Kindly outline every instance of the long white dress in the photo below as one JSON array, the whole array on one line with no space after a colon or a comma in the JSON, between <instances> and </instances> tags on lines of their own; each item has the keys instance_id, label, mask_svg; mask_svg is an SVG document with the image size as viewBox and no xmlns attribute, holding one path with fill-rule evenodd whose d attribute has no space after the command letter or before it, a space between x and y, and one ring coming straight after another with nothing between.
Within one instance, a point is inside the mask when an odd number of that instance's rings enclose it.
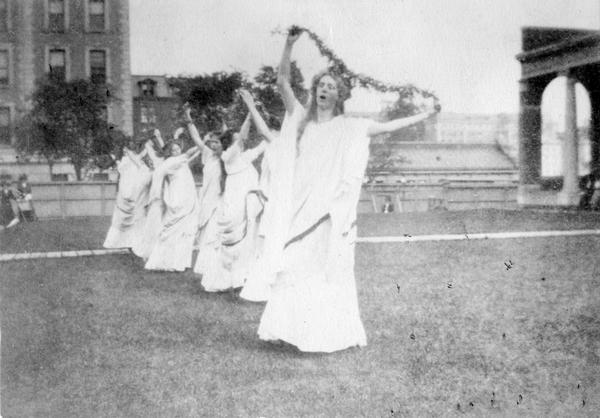
<instances>
[{"instance_id":1,"label":"long white dress","mask_svg":"<svg viewBox=\"0 0 600 418\"><path fill-rule=\"evenodd\" d=\"M154 167L152 172L148 199L145 212L146 213L142 230L137 233L132 250L135 255L147 260L159 236L162 229L162 220L164 209L164 203L162 198L163 184L165 179L162 167L164 159L156 154L153 148L149 147L148 152Z\"/></svg>"},{"instance_id":2,"label":"long white dress","mask_svg":"<svg viewBox=\"0 0 600 418\"><path fill-rule=\"evenodd\" d=\"M264 214L266 205L271 195L270 189L271 181L271 170L269 161L278 156L273 154L276 145L272 144L263 143L265 147L261 167L258 191L255 197L257 198L260 205L254 212L254 220L257 224L253 255L245 283L239 296L243 299L254 302L264 302L268 300L271 290L271 284L274 279L274 274L269 271L265 254L265 247L268 247L267 236L265 232L269 221Z\"/></svg>"},{"instance_id":3,"label":"long white dress","mask_svg":"<svg viewBox=\"0 0 600 418\"><path fill-rule=\"evenodd\" d=\"M196 246L198 252L193 271L198 274L205 274L205 272L212 272L218 269L219 261L218 257L220 244L219 243L218 223L216 213L222 199L221 185L220 185L222 170L220 157L214 151L203 145L202 150L203 178L202 186L198 193L199 214L198 219L198 229L196 241Z\"/></svg>"},{"instance_id":4,"label":"long white dress","mask_svg":"<svg viewBox=\"0 0 600 418\"><path fill-rule=\"evenodd\" d=\"M168 158L163 164L161 169L165 177L162 195L164 206L164 212L162 218L162 229L151 251L145 266L149 270L182 271L192 266L192 255L194 240L196 235L198 219L198 211L197 198L194 179L188 164L189 160L187 155L183 154L178 156Z\"/></svg>"},{"instance_id":5,"label":"long white dress","mask_svg":"<svg viewBox=\"0 0 600 418\"><path fill-rule=\"evenodd\" d=\"M145 207L148 200L151 175L150 169L134 154L130 150L125 150L124 155L116 166L119 173L118 189L110 227L103 245L106 248L130 248L134 246L136 238L142 231L145 219Z\"/></svg>"},{"instance_id":6,"label":"long white dress","mask_svg":"<svg viewBox=\"0 0 600 418\"><path fill-rule=\"evenodd\" d=\"M266 340L281 340L297 346L300 350L310 352L332 352L354 346L366 346L366 335L360 318L354 272L354 246L356 234L356 211L362 180L367 163L369 138L366 134L370 121L339 116L325 123L309 122L299 143L296 159L288 160L296 144L296 130L303 110L298 102L294 114L286 116L288 126L280 139L285 144L282 155L287 158L287 163L294 166L290 192L287 196L281 190L278 199L267 203L271 211L283 212L279 226L286 232L283 248L275 249L275 254L281 254L281 262L272 267L277 273L271 288L271 293L260 322L258 333L260 338Z\"/></svg>"},{"instance_id":7,"label":"long white dress","mask_svg":"<svg viewBox=\"0 0 600 418\"><path fill-rule=\"evenodd\" d=\"M260 205L257 194L259 177L255 168L252 163L265 148L261 146L242 152L240 145L236 143L223 153L221 157L224 163L227 176L223 195L216 215L219 239L218 245L218 263L214 264L212 269L206 270L203 275L202 284L206 291L213 292L242 287L247 276L254 257L254 246L256 239L256 215Z\"/></svg>"}]
</instances>

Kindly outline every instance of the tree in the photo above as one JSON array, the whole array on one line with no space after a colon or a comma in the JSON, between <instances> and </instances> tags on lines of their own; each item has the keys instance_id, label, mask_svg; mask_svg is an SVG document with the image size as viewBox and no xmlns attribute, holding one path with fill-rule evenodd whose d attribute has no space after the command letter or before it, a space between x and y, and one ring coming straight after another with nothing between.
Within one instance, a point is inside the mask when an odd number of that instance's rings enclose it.
<instances>
[{"instance_id":1,"label":"tree","mask_svg":"<svg viewBox=\"0 0 600 418\"><path fill-rule=\"evenodd\" d=\"M277 90L277 76L278 70L271 66L263 66L254 79L255 83L253 90L254 95L259 105L259 110L263 111L263 116L269 127L276 130L280 129L285 112L284 104L280 94ZM291 86L296 96L301 103L305 103L308 93L304 86L304 78L295 61L291 61Z\"/></svg>"},{"instance_id":2,"label":"tree","mask_svg":"<svg viewBox=\"0 0 600 418\"><path fill-rule=\"evenodd\" d=\"M219 130L224 120L229 118L227 109L235 104L235 91L248 84L243 74L237 71L232 73L222 72L218 72L208 75L203 75L192 77L175 77L168 80L169 84L180 99L182 103L188 102L194 110L192 114L199 129L204 131L215 130Z\"/></svg>"},{"instance_id":3,"label":"tree","mask_svg":"<svg viewBox=\"0 0 600 418\"><path fill-rule=\"evenodd\" d=\"M83 167L93 158L110 153L115 147L114 136L124 138L124 134L108 124L106 117L106 109L111 99L108 86L82 79L69 81L50 75L39 82L33 95L33 108L22 120L18 130L17 149L21 151L38 152L45 156L50 164L56 159L68 158L75 168L77 179L81 180Z\"/></svg>"}]
</instances>

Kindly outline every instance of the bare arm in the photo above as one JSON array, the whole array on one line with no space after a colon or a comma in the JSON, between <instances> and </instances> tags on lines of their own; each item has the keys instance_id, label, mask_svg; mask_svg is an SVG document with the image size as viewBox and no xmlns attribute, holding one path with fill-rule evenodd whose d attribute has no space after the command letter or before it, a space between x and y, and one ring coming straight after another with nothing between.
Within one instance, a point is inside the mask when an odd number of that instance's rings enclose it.
<instances>
[{"instance_id":1,"label":"bare arm","mask_svg":"<svg viewBox=\"0 0 600 418\"><path fill-rule=\"evenodd\" d=\"M126 154L133 163L139 168L140 168L142 164L141 159L140 161L141 156L139 156L129 149L128 148L124 148L124 154Z\"/></svg>"},{"instance_id":2,"label":"bare arm","mask_svg":"<svg viewBox=\"0 0 600 418\"><path fill-rule=\"evenodd\" d=\"M430 117L435 112L425 112L413 116L402 118L397 119L386 122L374 122L368 127L367 131L367 135L371 137L377 135L386 133L390 133L409 126L415 124L424 120Z\"/></svg>"},{"instance_id":3,"label":"bare arm","mask_svg":"<svg viewBox=\"0 0 600 418\"><path fill-rule=\"evenodd\" d=\"M250 112L246 117L240 129L239 135L242 142L246 141L248 137L250 126L251 121L251 117Z\"/></svg>"},{"instance_id":4,"label":"bare arm","mask_svg":"<svg viewBox=\"0 0 600 418\"><path fill-rule=\"evenodd\" d=\"M202 149L203 146L205 146L204 142L201 137L191 117L191 108L187 102L184 106L184 117L187 127L189 133L192 139L196 145Z\"/></svg>"},{"instance_id":5,"label":"bare arm","mask_svg":"<svg viewBox=\"0 0 600 418\"><path fill-rule=\"evenodd\" d=\"M241 90L240 94L242 98L249 110L250 114L259 134L263 137L269 142L273 141L274 137L270 130L258 111L256 107L253 99L250 93L246 90Z\"/></svg>"},{"instance_id":6,"label":"bare arm","mask_svg":"<svg viewBox=\"0 0 600 418\"><path fill-rule=\"evenodd\" d=\"M188 159L188 163L192 161L200 155L201 153L200 149L196 147L193 148L196 148L195 152L190 155Z\"/></svg>"},{"instance_id":7,"label":"bare arm","mask_svg":"<svg viewBox=\"0 0 600 418\"><path fill-rule=\"evenodd\" d=\"M195 147L192 147L185 152L186 158L190 161L197 156L200 152L200 150L198 146L193 146Z\"/></svg>"},{"instance_id":8,"label":"bare arm","mask_svg":"<svg viewBox=\"0 0 600 418\"><path fill-rule=\"evenodd\" d=\"M277 81L277 86L285 106L287 114L290 114L294 112L297 101L291 86L291 52L294 44L300 36L301 32L294 32L290 31L286 40L279 67Z\"/></svg>"}]
</instances>

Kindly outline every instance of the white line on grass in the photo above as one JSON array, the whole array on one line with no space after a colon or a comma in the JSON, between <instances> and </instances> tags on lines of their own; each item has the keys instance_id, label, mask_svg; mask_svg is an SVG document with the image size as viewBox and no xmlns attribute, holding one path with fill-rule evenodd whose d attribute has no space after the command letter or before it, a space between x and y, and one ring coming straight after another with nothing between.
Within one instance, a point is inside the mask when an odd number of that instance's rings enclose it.
<instances>
[{"instance_id":1,"label":"white line on grass","mask_svg":"<svg viewBox=\"0 0 600 418\"><path fill-rule=\"evenodd\" d=\"M508 232L486 233L441 234L440 235L394 236L368 237L363 237L357 238L357 242L362 243L394 243L424 241L443 241L466 240L504 239L525 238L553 237L566 236L600 235L600 230L569 230L565 231L522 231Z\"/></svg>"},{"instance_id":2,"label":"white line on grass","mask_svg":"<svg viewBox=\"0 0 600 418\"><path fill-rule=\"evenodd\" d=\"M522 231L508 232L486 233L440 234L436 235L398 236L363 237L357 238L356 242L361 243L399 243L410 242L443 241L475 240L496 239L534 238L547 237L572 236L600 235L600 230L596 229L594 230L575 230L553 231ZM59 258L89 256L117 254L130 254L130 249L95 249L93 250L65 251L59 252L44 252L9 254L0 254L0 262L7 261L30 259L51 258Z\"/></svg>"}]
</instances>

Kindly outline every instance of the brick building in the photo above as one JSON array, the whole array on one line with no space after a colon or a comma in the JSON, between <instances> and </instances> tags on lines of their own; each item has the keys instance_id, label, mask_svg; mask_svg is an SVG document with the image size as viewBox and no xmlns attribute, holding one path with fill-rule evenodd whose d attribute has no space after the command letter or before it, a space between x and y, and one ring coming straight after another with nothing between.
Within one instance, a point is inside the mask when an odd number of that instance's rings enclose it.
<instances>
[{"instance_id":1,"label":"brick building","mask_svg":"<svg viewBox=\"0 0 600 418\"><path fill-rule=\"evenodd\" d=\"M11 154L15 138L15 125L21 115L28 110L30 97L35 88L35 82L51 69L69 80L83 78L105 81L112 86L111 94L118 99L112 102L106 113L110 122L128 134L133 133L132 118L132 99L130 67L129 14L129 0L0 0L0 157Z\"/></svg>"},{"instance_id":2,"label":"brick building","mask_svg":"<svg viewBox=\"0 0 600 418\"><path fill-rule=\"evenodd\" d=\"M180 106L180 101L171 89L165 76L147 75L132 75L133 113L133 129L134 135L144 135L144 132L157 127L165 138L170 137L177 126L177 111Z\"/></svg>"}]
</instances>

